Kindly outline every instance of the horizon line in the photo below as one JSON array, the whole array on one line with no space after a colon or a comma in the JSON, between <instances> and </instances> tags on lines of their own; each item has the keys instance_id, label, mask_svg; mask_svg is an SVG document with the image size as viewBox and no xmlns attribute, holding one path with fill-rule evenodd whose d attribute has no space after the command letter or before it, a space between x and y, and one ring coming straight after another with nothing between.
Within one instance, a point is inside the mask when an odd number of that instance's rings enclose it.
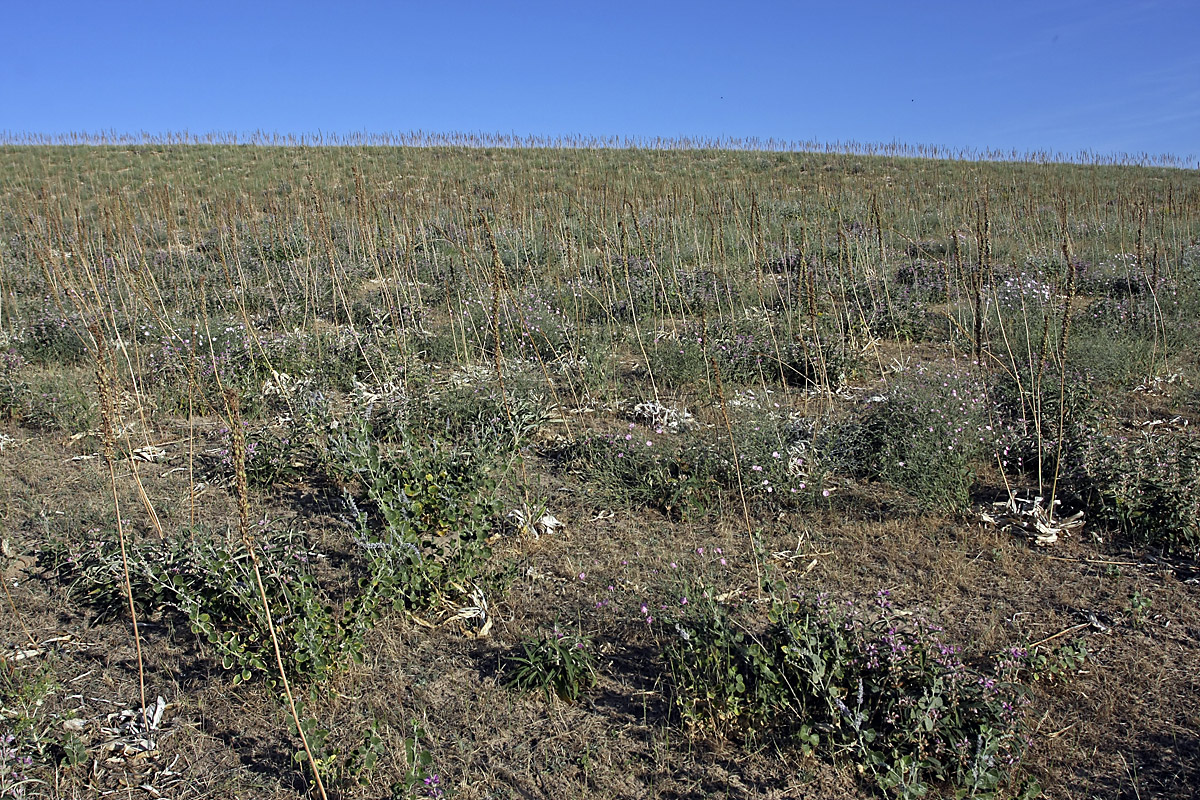
<instances>
[{"instance_id":1,"label":"horizon line","mask_svg":"<svg viewBox=\"0 0 1200 800\"><path fill-rule=\"evenodd\" d=\"M107 146L217 146L365 148L428 148L598 150L701 151L788 153L906 158L951 161L1154 167L1192 169L1200 167L1195 156L1178 156L1168 153L1103 152L1087 149L1071 152L1048 149L1024 150L1017 148L963 147L922 143L835 141L726 136L553 135L488 132L433 132L420 130L374 133L365 131L344 133L336 132L281 133L256 129L252 131L211 131L199 134L183 131L129 133L109 130L56 133L0 131L0 147Z\"/></svg>"}]
</instances>

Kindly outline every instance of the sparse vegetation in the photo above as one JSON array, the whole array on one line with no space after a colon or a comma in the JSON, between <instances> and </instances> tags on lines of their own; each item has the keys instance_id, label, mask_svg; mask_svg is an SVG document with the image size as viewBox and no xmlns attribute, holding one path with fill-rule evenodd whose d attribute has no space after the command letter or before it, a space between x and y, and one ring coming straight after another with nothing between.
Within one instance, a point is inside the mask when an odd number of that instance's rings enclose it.
<instances>
[{"instance_id":1,"label":"sparse vegetation","mask_svg":"<svg viewBox=\"0 0 1200 800\"><path fill-rule=\"evenodd\" d=\"M906 152L774 152L734 149L490 148L464 138L430 147L151 144L0 145L0 604L0 797L76 797L110 793L284 797L1013 797L1182 796L1198 780L1199 558L1200 179L1175 165L928 160Z\"/></svg>"}]
</instances>

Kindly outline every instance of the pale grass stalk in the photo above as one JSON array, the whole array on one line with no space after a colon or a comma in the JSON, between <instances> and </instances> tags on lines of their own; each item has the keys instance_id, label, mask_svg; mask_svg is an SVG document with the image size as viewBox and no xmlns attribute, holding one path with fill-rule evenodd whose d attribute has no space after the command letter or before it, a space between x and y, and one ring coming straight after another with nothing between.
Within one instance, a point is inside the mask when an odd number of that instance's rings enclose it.
<instances>
[{"instance_id":1,"label":"pale grass stalk","mask_svg":"<svg viewBox=\"0 0 1200 800\"><path fill-rule=\"evenodd\" d=\"M290 713L297 730L319 794L322 800L327 800L327 794L315 759L302 724L283 661L281 648L261 571L261 563L257 545L251 533L249 521L249 491L246 470L246 444L239 402L236 392L227 389L224 394L231 439L231 453L235 476L234 488L238 506L238 527L243 546L250 557L260 601L272 644L277 668Z\"/></svg>"},{"instance_id":2,"label":"pale grass stalk","mask_svg":"<svg viewBox=\"0 0 1200 800\"><path fill-rule=\"evenodd\" d=\"M716 393L725 429L729 439L734 470L736 477L743 518L756 577L756 590L760 598L764 591L761 566L757 549L756 538L746 495L737 445L728 411L720 370L715 358L710 358L712 372L715 378Z\"/></svg>"},{"instance_id":3,"label":"pale grass stalk","mask_svg":"<svg viewBox=\"0 0 1200 800\"><path fill-rule=\"evenodd\" d=\"M114 387L112 362L106 338L99 324L93 323L91 331L95 344L94 357L100 409L104 458L107 469L116 522L126 596L133 632L138 672L141 713L144 732L149 733L149 728L144 662L138 619L131 582L126 534L122 517L115 470L115 439L113 427L115 415L113 397Z\"/></svg>"},{"instance_id":4,"label":"pale grass stalk","mask_svg":"<svg viewBox=\"0 0 1200 800\"><path fill-rule=\"evenodd\" d=\"M1072 254L1072 246L1067 221L1066 200L1062 205L1062 253L1067 272L1067 286L1063 303L1061 335L1059 345L1059 394L1058 435L1056 445L1056 454L1055 467L1047 511L1049 517L1053 519L1055 498L1061 472L1066 418L1065 400L1066 378L1066 363L1071 321L1071 308L1076 288L1076 272Z\"/></svg>"}]
</instances>

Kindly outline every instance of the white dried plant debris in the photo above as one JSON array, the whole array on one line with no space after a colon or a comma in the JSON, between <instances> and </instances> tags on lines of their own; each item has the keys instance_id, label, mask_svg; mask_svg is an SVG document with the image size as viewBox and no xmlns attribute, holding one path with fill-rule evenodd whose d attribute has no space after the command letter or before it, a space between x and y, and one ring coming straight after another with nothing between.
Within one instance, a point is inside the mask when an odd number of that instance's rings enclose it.
<instances>
[{"instance_id":1,"label":"white dried plant debris","mask_svg":"<svg viewBox=\"0 0 1200 800\"><path fill-rule=\"evenodd\" d=\"M1178 372L1173 372L1165 375L1155 376L1151 377L1134 387L1133 391L1153 395L1164 395L1168 394L1171 386L1177 384L1183 385L1184 381L1184 376Z\"/></svg>"},{"instance_id":2,"label":"white dried plant debris","mask_svg":"<svg viewBox=\"0 0 1200 800\"><path fill-rule=\"evenodd\" d=\"M374 386L361 382L356 377L353 381L351 397L356 404L371 405L386 401L402 401L407 399L407 395L403 386L392 381L386 381Z\"/></svg>"},{"instance_id":3,"label":"white dried plant debris","mask_svg":"<svg viewBox=\"0 0 1200 800\"><path fill-rule=\"evenodd\" d=\"M553 366L558 374L572 375L585 369L590 363L586 357L582 355L578 355L568 352L564 352L547 365Z\"/></svg>"},{"instance_id":4,"label":"white dried plant debris","mask_svg":"<svg viewBox=\"0 0 1200 800\"><path fill-rule=\"evenodd\" d=\"M262 393L264 397L278 397L286 401L295 398L299 392L310 390L313 381L308 378L296 378L286 373L272 370L271 375L262 385Z\"/></svg>"},{"instance_id":5,"label":"white dried plant debris","mask_svg":"<svg viewBox=\"0 0 1200 800\"><path fill-rule=\"evenodd\" d=\"M767 407L773 404L771 397L773 390L762 388L756 390L752 389L738 389L729 400L729 405L733 407L756 409Z\"/></svg>"},{"instance_id":6,"label":"white dried plant debris","mask_svg":"<svg viewBox=\"0 0 1200 800\"><path fill-rule=\"evenodd\" d=\"M806 481L810 479L810 469L815 459L816 454L813 444L817 431L816 423L810 417L795 415L791 415L789 420L790 429L784 454L787 460L786 469L790 477Z\"/></svg>"},{"instance_id":7,"label":"white dried plant debris","mask_svg":"<svg viewBox=\"0 0 1200 800\"><path fill-rule=\"evenodd\" d=\"M658 329L653 334L653 342L656 344L660 342L671 342L680 341L682 337L678 329Z\"/></svg>"},{"instance_id":8,"label":"white dried plant debris","mask_svg":"<svg viewBox=\"0 0 1200 800\"><path fill-rule=\"evenodd\" d=\"M811 462L811 448L808 442L801 440L789 444L787 448L787 472L790 477L806 480L809 478L809 466Z\"/></svg>"},{"instance_id":9,"label":"white dried plant debris","mask_svg":"<svg viewBox=\"0 0 1200 800\"><path fill-rule=\"evenodd\" d=\"M153 444L149 444L132 450L130 456L132 460L148 463L154 463L167 457L167 451L163 448Z\"/></svg>"},{"instance_id":10,"label":"white dried plant debris","mask_svg":"<svg viewBox=\"0 0 1200 800\"><path fill-rule=\"evenodd\" d=\"M1014 495L1007 501L1001 501L992 504L993 511L980 511L980 519L986 524L997 526L1002 530L1019 531L1037 546L1046 546L1056 543L1060 536L1067 536L1084 525L1084 514L1081 510L1070 516L1056 519L1048 508L1043 506L1044 497L1022 498ZM1055 500L1053 505L1058 506L1061 501Z\"/></svg>"},{"instance_id":11,"label":"white dried plant debris","mask_svg":"<svg viewBox=\"0 0 1200 800\"><path fill-rule=\"evenodd\" d=\"M690 428L697 424L692 414L684 407L676 407L665 404L658 400L651 400L637 403L630 411L630 417L636 422L658 429L671 429Z\"/></svg>"},{"instance_id":12,"label":"white dried plant debris","mask_svg":"<svg viewBox=\"0 0 1200 800\"><path fill-rule=\"evenodd\" d=\"M115 405L115 410L119 422L132 429L143 415L152 415L157 408L150 398L122 389L118 394Z\"/></svg>"},{"instance_id":13,"label":"white dried plant debris","mask_svg":"<svg viewBox=\"0 0 1200 800\"><path fill-rule=\"evenodd\" d=\"M106 756L109 763L113 763L113 759L127 759L145 756L157 752L156 734L163 732L163 716L168 704L162 696L158 696L154 706L141 709L127 709L109 714L99 726L99 731L108 738L99 747Z\"/></svg>"},{"instance_id":14,"label":"white dried plant debris","mask_svg":"<svg viewBox=\"0 0 1200 800\"><path fill-rule=\"evenodd\" d=\"M744 319L751 322L755 322L768 327L772 326L777 317L776 312L764 307L759 307L748 307L743 309L744 315Z\"/></svg>"},{"instance_id":15,"label":"white dried plant debris","mask_svg":"<svg viewBox=\"0 0 1200 800\"><path fill-rule=\"evenodd\" d=\"M131 438L137 435L140 431L136 422L123 422L119 420L115 425L112 432L114 438ZM70 440L74 442L91 437L99 439L104 436L104 431L97 429L88 429L71 435Z\"/></svg>"},{"instance_id":16,"label":"white dried plant debris","mask_svg":"<svg viewBox=\"0 0 1200 800\"><path fill-rule=\"evenodd\" d=\"M535 529L547 535L555 532L564 525L563 523L547 511L535 522Z\"/></svg>"},{"instance_id":17,"label":"white dried plant debris","mask_svg":"<svg viewBox=\"0 0 1200 800\"><path fill-rule=\"evenodd\" d=\"M405 387L393 381L385 381L375 385L369 385L354 378L353 386L348 399L354 408L361 409L365 420L370 420L378 408L387 412L401 417L406 414L410 399Z\"/></svg>"},{"instance_id":18,"label":"white dried plant debris","mask_svg":"<svg viewBox=\"0 0 1200 800\"><path fill-rule=\"evenodd\" d=\"M0 432L0 452L2 452L6 449L12 449L21 443L18 440L6 433Z\"/></svg>"},{"instance_id":19,"label":"white dried plant debris","mask_svg":"<svg viewBox=\"0 0 1200 800\"><path fill-rule=\"evenodd\" d=\"M543 535L551 535L563 527L563 523L547 510L541 508L532 510L524 509L513 509L506 516L518 535L524 534L531 535L536 539Z\"/></svg>"},{"instance_id":20,"label":"white dried plant debris","mask_svg":"<svg viewBox=\"0 0 1200 800\"><path fill-rule=\"evenodd\" d=\"M489 635L493 622L488 602L482 588L477 585L472 585L469 591L460 585L454 583L454 587L466 594L469 602L454 609L450 616L441 623L445 624L454 621L473 622L474 630L468 630L469 635L475 638L485 638Z\"/></svg>"},{"instance_id":21,"label":"white dried plant debris","mask_svg":"<svg viewBox=\"0 0 1200 800\"><path fill-rule=\"evenodd\" d=\"M847 376L842 372L836 378L836 386L832 388L824 385L811 387L802 391L803 396L811 399L824 398L831 399L854 400L855 396L853 388L846 384Z\"/></svg>"}]
</instances>

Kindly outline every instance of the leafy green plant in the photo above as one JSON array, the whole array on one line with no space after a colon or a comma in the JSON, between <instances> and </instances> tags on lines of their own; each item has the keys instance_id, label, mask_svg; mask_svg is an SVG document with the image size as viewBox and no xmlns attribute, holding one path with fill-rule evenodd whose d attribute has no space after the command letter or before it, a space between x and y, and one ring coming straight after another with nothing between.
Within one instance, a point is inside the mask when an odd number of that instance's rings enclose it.
<instances>
[{"instance_id":1,"label":"leafy green plant","mask_svg":"<svg viewBox=\"0 0 1200 800\"><path fill-rule=\"evenodd\" d=\"M130 584L140 615L164 610L182 613L193 631L208 642L235 683L274 674L273 651L268 624L255 583L249 555L241 547L223 542L200 531L192 535L163 540L149 539L132 544L128 551ZM362 628L352 619L344 620L326 599L309 567L309 551L288 538L263 535L260 547L264 581L286 668L293 677L315 680L331 674L359 652ZM84 548L61 543L43 552L43 558L56 567L60 577L68 581L77 597L95 609L101 619L112 619L127 611L120 548L111 541L96 538Z\"/></svg>"},{"instance_id":2,"label":"leafy green plant","mask_svg":"<svg viewBox=\"0 0 1200 800\"><path fill-rule=\"evenodd\" d=\"M1126 437L1098 434L1089 438L1083 448L1078 472L1069 477L1071 487L1082 499L1093 520L1110 526L1137 543L1161 548L1168 552L1194 556L1200 552L1200 436L1187 431L1157 433L1151 429Z\"/></svg>"},{"instance_id":3,"label":"leafy green plant","mask_svg":"<svg viewBox=\"0 0 1200 800\"><path fill-rule=\"evenodd\" d=\"M751 735L770 724L774 705L781 699L773 696L779 686L771 655L765 645L737 623L720 604L706 599L693 603L693 612L673 626L678 638L670 639L665 652L675 688L674 703L684 722L693 729L727 735L743 732ZM806 730L801 736L802 744L809 747L817 743Z\"/></svg>"},{"instance_id":4,"label":"leafy green plant","mask_svg":"<svg viewBox=\"0 0 1200 800\"><path fill-rule=\"evenodd\" d=\"M373 719L362 735L360 742L346 753L330 743L330 731L322 726L315 717L306 715L300 718L300 723L313 756L324 787L328 790L342 792L354 786L365 786L370 783L381 756L385 755L385 746L380 734L379 722ZM293 754L293 761L304 764L308 759L307 753L302 748Z\"/></svg>"},{"instance_id":5,"label":"leafy green plant","mask_svg":"<svg viewBox=\"0 0 1200 800\"><path fill-rule=\"evenodd\" d=\"M1030 648L1026 653L1021 672L1023 679L1029 682L1044 682L1051 683L1065 680L1087 662L1089 655L1085 642L1080 639L1064 643L1053 648Z\"/></svg>"},{"instance_id":6,"label":"leafy green plant","mask_svg":"<svg viewBox=\"0 0 1200 800\"><path fill-rule=\"evenodd\" d=\"M55 364L63 365L80 363L88 354L88 347L84 338L86 326L77 312L63 312L48 303L48 298L41 311L31 318L20 346L21 354L30 360L50 365Z\"/></svg>"},{"instance_id":7,"label":"leafy green plant","mask_svg":"<svg viewBox=\"0 0 1200 800\"><path fill-rule=\"evenodd\" d=\"M10 734L0 734L0 798L24 798L28 787L41 782L28 776L24 771L32 765L33 761L32 756L22 755L17 746L16 736Z\"/></svg>"},{"instance_id":8,"label":"leafy green plant","mask_svg":"<svg viewBox=\"0 0 1200 800\"><path fill-rule=\"evenodd\" d=\"M597 671L591 641L581 634L566 633L557 624L549 631L521 642L521 653L510 658L510 665L513 670L506 682L520 690L542 690L549 700L555 697L568 702L576 702L584 692L597 684Z\"/></svg>"},{"instance_id":9,"label":"leafy green plant","mask_svg":"<svg viewBox=\"0 0 1200 800\"><path fill-rule=\"evenodd\" d=\"M35 373L9 387L12 391L11 404L7 409L0 410L0 414L11 416L30 429L46 431L59 430L74 433L84 432L95 428L99 417L93 399L87 390L88 384L79 380L79 376L73 368L57 372Z\"/></svg>"},{"instance_id":10,"label":"leafy green plant","mask_svg":"<svg viewBox=\"0 0 1200 800\"><path fill-rule=\"evenodd\" d=\"M406 800L413 797L422 796L429 798L439 798L444 796L445 792L441 785L441 775L429 772L433 761L432 755L421 743L427 734L417 721L413 720L411 724L411 733L403 739L405 761L403 778L391 787L392 800Z\"/></svg>"},{"instance_id":11,"label":"leafy green plant","mask_svg":"<svg viewBox=\"0 0 1200 800\"><path fill-rule=\"evenodd\" d=\"M63 690L56 678L55 656L51 655L38 662L9 661L8 656L0 655L0 705L4 710L4 725L0 733L0 798L19 798L39 796L33 787L46 785L42 778L49 770L61 780L69 779L71 769L80 763L87 754L78 736L63 727L64 716L47 710L53 706L47 701Z\"/></svg>"},{"instance_id":12,"label":"leafy green plant","mask_svg":"<svg viewBox=\"0 0 1200 800\"><path fill-rule=\"evenodd\" d=\"M978 465L992 456L1001 432L989 412L991 406L987 393L977 379L969 373L931 373L926 376L905 377L895 383L891 391L863 420L849 423L844 427L843 439L853 471L860 476L884 480L912 495L923 507L955 513L964 513L968 508Z\"/></svg>"},{"instance_id":13,"label":"leafy green plant","mask_svg":"<svg viewBox=\"0 0 1200 800\"><path fill-rule=\"evenodd\" d=\"M1152 599L1136 591L1129 597L1129 612L1132 623L1135 628L1141 628L1147 621L1152 604Z\"/></svg>"},{"instance_id":14,"label":"leafy green plant","mask_svg":"<svg viewBox=\"0 0 1200 800\"><path fill-rule=\"evenodd\" d=\"M823 595L815 598L773 598L768 629L757 634L733 619L725 607L709 599L689 604L693 611L677 621L665 649L672 676L674 702L684 721L695 728L751 737L772 736L792 741L803 750L838 758L851 758L868 769L882 789L899 796L916 797L940 785L971 796L990 796L1008 781L1024 747L1022 688L1014 681L1025 655L1014 651L987 667L969 667L932 622L895 612L883 592L868 612L851 603L836 605Z\"/></svg>"},{"instance_id":15,"label":"leafy green plant","mask_svg":"<svg viewBox=\"0 0 1200 800\"><path fill-rule=\"evenodd\" d=\"M411 430L392 437L402 441L407 436L422 436L456 447L469 442L476 453L509 453L527 444L530 439L550 418L550 404L542 393L531 390L523 392L508 388L502 395L498 387L489 386L494 380L494 375L485 375L482 386L470 385L429 392L425 403L418 404L412 415Z\"/></svg>"},{"instance_id":16,"label":"leafy green plant","mask_svg":"<svg viewBox=\"0 0 1200 800\"><path fill-rule=\"evenodd\" d=\"M769 408L754 408L750 414L742 415L732 426L742 478L741 485L752 507L771 509L804 507L829 494L825 489L831 474L831 462L826 433L815 420L803 417L793 419ZM737 491L738 480L733 467L733 451L728 442L722 439L714 445L715 453L707 462L715 480L729 492Z\"/></svg>"},{"instance_id":17,"label":"leafy green plant","mask_svg":"<svg viewBox=\"0 0 1200 800\"><path fill-rule=\"evenodd\" d=\"M361 496L348 495L347 504L353 516L349 521L366 560L369 574L360 584L359 610L369 615L377 614L384 604L399 608L427 608L453 583L471 578L491 554L487 541L500 509L494 481L478 462L464 453L416 447L386 452L365 425L334 443L339 472L360 482ZM362 506L376 513L375 519Z\"/></svg>"},{"instance_id":18,"label":"leafy green plant","mask_svg":"<svg viewBox=\"0 0 1200 800\"><path fill-rule=\"evenodd\" d=\"M711 504L714 491L720 487L711 480L710 453L703 446L686 448L650 430L631 423L627 433L585 437L558 448L554 455L567 469L582 472L586 479L613 502L657 509L667 516L676 519L704 512Z\"/></svg>"},{"instance_id":19,"label":"leafy green plant","mask_svg":"<svg viewBox=\"0 0 1200 800\"><path fill-rule=\"evenodd\" d=\"M1029 385L1033 380L1027 376L1021 385L1010 375L1001 375L991 387L990 394L994 399L998 426L997 449L1002 465L1009 474L1026 475L1037 480L1042 492L1048 492L1056 473L1067 479L1078 471L1086 444L1096 433L1103 411L1103 405L1092 384L1082 375L1069 373L1064 376L1047 370L1039 384Z\"/></svg>"},{"instance_id":20,"label":"leafy green plant","mask_svg":"<svg viewBox=\"0 0 1200 800\"><path fill-rule=\"evenodd\" d=\"M30 392L29 386L22 374L28 361L14 349L10 348L0 354L0 420L19 418L23 415L22 410L28 407Z\"/></svg>"},{"instance_id":21,"label":"leafy green plant","mask_svg":"<svg viewBox=\"0 0 1200 800\"><path fill-rule=\"evenodd\" d=\"M256 427L247 432L246 474L249 484L254 487L265 488L290 481L323 468L328 458L328 440L330 433L339 423L334 416L330 402L323 393L305 384L298 385L285 374L276 372L264 386L275 391L266 409L276 414L273 424ZM221 462L226 471L232 467L227 458ZM288 381L293 381L293 387L288 389Z\"/></svg>"}]
</instances>

